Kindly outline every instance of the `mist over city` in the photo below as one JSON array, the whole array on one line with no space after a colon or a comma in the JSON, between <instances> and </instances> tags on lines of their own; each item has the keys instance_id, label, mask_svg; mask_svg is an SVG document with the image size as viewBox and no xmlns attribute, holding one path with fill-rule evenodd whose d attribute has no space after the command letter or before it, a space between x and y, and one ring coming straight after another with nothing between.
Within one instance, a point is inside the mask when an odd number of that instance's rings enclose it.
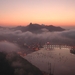
<instances>
[{"instance_id":1,"label":"mist over city","mask_svg":"<svg viewBox=\"0 0 75 75\"><path fill-rule=\"evenodd\" d=\"M46 46L48 41L49 43L49 45L59 45L58 47L59 49L61 45L62 48L63 44L65 46L72 46L70 47L74 46L75 42L75 30L73 29L69 29L69 30L61 28L62 27L57 27L52 25L46 26L45 25L33 24L30 23L29 25L24 27L25 26L20 26L9 28L10 27L6 28L8 27L1 27L0 30L0 53L4 53L6 55L5 58L5 59L9 61L9 64L10 62L13 69L14 70L16 70L16 65L17 67L22 67L21 69L17 69L20 70L22 69L23 71L25 70L24 67L23 68L22 66L22 62L20 62L21 60L20 58L22 57L23 58L29 54L31 54L33 52L41 50L42 47L43 49L45 44ZM18 75L18 73L24 74L25 75L25 73L24 71L23 73L21 71L17 72L19 71L15 72L16 71L12 72L16 75ZM51 52L52 49L48 47L48 48ZM17 57L16 59L17 61L14 60L15 56ZM42 74L41 75L44 73L42 72L41 72ZM36 29L36 30L33 29L37 28ZM36 70L35 72L37 73Z\"/></svg>"}]
</instances>

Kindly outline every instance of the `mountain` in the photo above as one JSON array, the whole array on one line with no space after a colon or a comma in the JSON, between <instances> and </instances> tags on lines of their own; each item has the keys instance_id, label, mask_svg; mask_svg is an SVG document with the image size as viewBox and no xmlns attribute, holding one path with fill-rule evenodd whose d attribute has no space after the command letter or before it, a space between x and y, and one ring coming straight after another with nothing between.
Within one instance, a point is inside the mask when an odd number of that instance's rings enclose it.
<instances>
[{"instance_id":1,"label":"mountain","mask_svg":"<svg viewBox=\"0 0 75 75\"><path fill-rule=\"evenodd\" d=\"M34 33L38 33L43 32L42 29L44 29L51 32L54 31L62 31L66 30L60 27L58 27L51 25L44 25L34 24L30 23L29 25L25 26L18 26L14 28L11 29L17 30L21 30L22 32L29 31Z\"/></svg>"},{"instance_id":2,"label":"mountain","mask_svg":"<svg viewBox=\"0 0 75 75\"><path fill-rule=\"evenodd\" d=\"M0 26L0 28L6 28L1 26Z\"/></svg>"}]
</instances>

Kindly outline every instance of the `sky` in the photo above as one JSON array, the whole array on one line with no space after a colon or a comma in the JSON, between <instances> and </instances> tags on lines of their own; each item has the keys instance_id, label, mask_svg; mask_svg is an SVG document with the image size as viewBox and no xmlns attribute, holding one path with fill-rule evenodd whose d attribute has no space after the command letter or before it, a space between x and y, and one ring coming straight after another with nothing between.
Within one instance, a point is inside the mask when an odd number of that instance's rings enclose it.
<instances>
[{"instance_id":1,"label":"sky","mask_svg":"<svg viewBox=\"0 0 75 75\"><path fill-rule=\"evenodd\" d=\"M74 26L75 24L75 0L0 0L0 25L5 26L12 26L23 25L21 26L25 25L24 26L29 24L30 22L34 23L43 24L49 25L62 26Z\"/></svg>"}]
</instances>

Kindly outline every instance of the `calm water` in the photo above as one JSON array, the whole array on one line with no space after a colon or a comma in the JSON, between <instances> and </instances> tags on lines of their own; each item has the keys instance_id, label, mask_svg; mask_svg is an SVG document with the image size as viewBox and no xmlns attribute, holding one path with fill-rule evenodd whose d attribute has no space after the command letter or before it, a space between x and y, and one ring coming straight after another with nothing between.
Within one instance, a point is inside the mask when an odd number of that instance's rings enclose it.
<instances>
[{"instance_id":1,"label":"calm water","mask_svg":"<svg viewBox=\"0 0 75 75\"><path fill-rule=\"evenodd\" d=\"M59 46L58 48L54 48L50 49L48 48L47 50L46 46L43 46L45 47L40 50L27 55L28 56L23 57L26 59L41 70L42 71L46 71L44 72L50 73L50 67L51 69L51 73L53 73L55 75L75 75L75 55L70 53L70 47L65 48L65 47L62 46L60 50Z\"/></svg>"}]
</instances>

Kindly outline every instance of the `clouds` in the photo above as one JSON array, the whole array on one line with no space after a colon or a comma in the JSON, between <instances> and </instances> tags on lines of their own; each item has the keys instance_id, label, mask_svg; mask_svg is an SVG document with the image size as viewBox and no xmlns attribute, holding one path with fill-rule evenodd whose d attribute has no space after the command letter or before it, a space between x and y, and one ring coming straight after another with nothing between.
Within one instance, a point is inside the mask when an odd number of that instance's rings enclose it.
<instances>
[{"instance_id":1,"label":"clouds","mask_svg":"<svg viewBox=\"0 0 75 75\"><path fill-rule=\"evenodd\" d=\"M7 29L3 30L5 29L0 29L0 41L5 41L5 40L10 42L14 44L16 43L18 45L24 45L24 43L31 44L34 42L41 42L46 43L44 42L50 41L52 43L56 43L65 44L70 43L70 44L74 43L75 39L74 41L75 35L75 30L68 30L60 32L50 32L46 29L42 29L43 32L41 33L35 34L29 31L23 32L20 30L13 30Z\"/></svg>"},{"instance_id":2,"label":"clouds","mask_svg":"<svg viewBox=\"0 0 75 75\"><path fill-rule=\"evenodd\" d=\"M35 68L33 68L33 72L32 70L32 66L30 67L28 65L28 63L26 59L27 64L25 63L25 59L22 58L16 53L21 52L21 54L24 53L28 53L33 50L27 49L24 47L25 43L28 45L33 45L33 43L43 43L43 44L47 42L48 41L50 41L50 44L65 44L70 45L75 44L75 30L68 30L60 32L50 32L46 29L42 29L43 32L42 33L38 33L36 34L29 31L23 32L20 30L16 30L4 29L0 29L0 53L3 52L7 53L6 54L5 60L9 60L8 61L14 69L14 74L18 75L29 74L26 72L30 72L30 68L32 72L32 73L34 72ZM38 75L40 75L36 73L39 73L35 71L36 74ZM29 69L27 68L29 67Z\"/></svg>"},{"instance_id":3,"label":"clouds","mask_svg":"<svg viewBox=\"0 0 75 75\"><path fill-rule=\"evenodd\" d=\"M0 52L17 52L19 49L19 47L15 44L5 41L1 42L0 43Z\"/></svg>"},{"instance_id":4,"label":"clouds","mask_svg":"<svg viewBox=\"0 0 75 75\"><path fill-rule=\"evenodd\" d=\"M73 28L72 30L64 31L62 34L62 36L64 36L68 38L73 39L75 38L75 30Z\"/></svg>"}]
</instances>

